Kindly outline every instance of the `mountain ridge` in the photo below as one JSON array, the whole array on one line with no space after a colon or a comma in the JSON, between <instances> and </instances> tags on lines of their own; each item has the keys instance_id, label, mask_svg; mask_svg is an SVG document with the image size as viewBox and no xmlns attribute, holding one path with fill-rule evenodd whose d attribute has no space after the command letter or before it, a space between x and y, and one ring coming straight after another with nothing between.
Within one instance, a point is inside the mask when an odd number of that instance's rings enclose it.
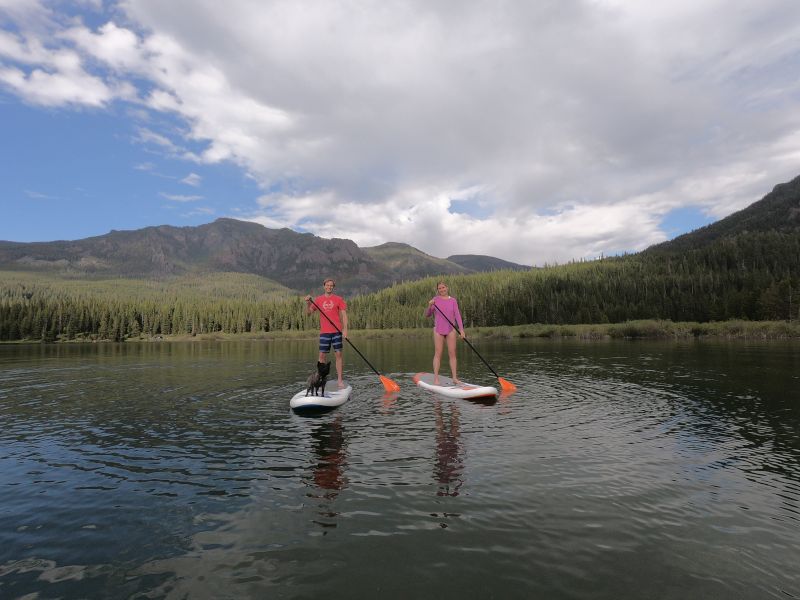
<instances>
[{"instance_id":1,"label":"mountain ridge","mask_svg":"<svg viewBox=\"0 0 800 600\"><path fill-rule=\"evenodd\" d=\"M469 269L479 272L487 272L499 270L530 270L532 267L527 266L486 255L467 254L465 255L452 255L447 257L448 261L453 262Z\"/></svg>"},{"instance_id":2,"label":"mountain ridge","mask_svg":"<svg viewBox=\"0 0 800 600\"><path fill-rule=\"evenodd\" d=\"M373 247L360 248L351 240L339 238L327 239L287 229L270 229L256 223L228 218L220 218L208 224L181 227L161 225L132 230L112 230L107 234L72 241L60 240L49 242L18 242L0 241L0 269L23 271L52 271L79 277L146 277L159 278L184 275L191 273L236 272L258 275L292 289L301 290L318 287L323 277L332 276L352 293L367 293L404 281L435 275L467 274L481 271L443 259L431 256L407 244L392 242Z\"/></svg>"}]
</instances>

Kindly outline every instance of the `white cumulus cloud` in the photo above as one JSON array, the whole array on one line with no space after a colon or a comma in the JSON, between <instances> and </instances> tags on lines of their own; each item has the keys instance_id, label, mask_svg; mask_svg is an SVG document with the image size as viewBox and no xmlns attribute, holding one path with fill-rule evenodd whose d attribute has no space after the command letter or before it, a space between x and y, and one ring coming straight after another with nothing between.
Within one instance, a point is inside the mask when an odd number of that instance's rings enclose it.
<instances>
[{"instance_id":1,"label":"white cumulus cloud","mask_svg":"<svg viewBox=\"0 0 800 600\"><path fill-rule=\"evenodd\" d=\"M202 181L202 177L197 174L192 172L181 180L181 183L195 187L199 186Z\"/></svg>"}]
</instances>

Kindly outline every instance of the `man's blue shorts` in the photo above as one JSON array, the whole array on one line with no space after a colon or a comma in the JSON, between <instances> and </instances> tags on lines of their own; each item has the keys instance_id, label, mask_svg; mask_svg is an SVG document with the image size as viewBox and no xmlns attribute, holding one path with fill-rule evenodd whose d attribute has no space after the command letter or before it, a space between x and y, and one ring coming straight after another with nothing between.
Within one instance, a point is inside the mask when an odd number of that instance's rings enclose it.
<instances>
[{"instance_id":1,"label":"man's blue shorts","mask_svg":"<svg viewBox=\"0 0 800 600\"><path fill-rule=\"evenodd\" d=\"M341 351L343 346L343 338L341 333L338 332L334 333L321 333L319 339L319 351L322 353L328 353L333 345L334 351Z\"/></svg>"}]
</instances>

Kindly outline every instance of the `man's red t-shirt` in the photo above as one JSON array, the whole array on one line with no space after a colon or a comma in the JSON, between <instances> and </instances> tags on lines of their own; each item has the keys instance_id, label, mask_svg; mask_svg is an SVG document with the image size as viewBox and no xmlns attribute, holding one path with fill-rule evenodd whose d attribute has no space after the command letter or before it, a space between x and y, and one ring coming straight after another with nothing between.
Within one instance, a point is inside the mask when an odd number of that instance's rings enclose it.
<instances>
[{"instance_id":1,"label":"man's red t-shirt","mask_svg":"<svg viewBox=\"0 0 800 600\"><path fill-rule=\"evenodd\" d=\"M348 309L344 299L337 295L333 294L329 296L323 295L317 297L314 301L322 312L328 319L321 315L320 318L320 333L337 333L337 327L340 332L342 328L339 311ZM335 328L328 320L329 318L335 324ZM317 307L313 307L315 311Z\"/></svg>"}]
</instances>

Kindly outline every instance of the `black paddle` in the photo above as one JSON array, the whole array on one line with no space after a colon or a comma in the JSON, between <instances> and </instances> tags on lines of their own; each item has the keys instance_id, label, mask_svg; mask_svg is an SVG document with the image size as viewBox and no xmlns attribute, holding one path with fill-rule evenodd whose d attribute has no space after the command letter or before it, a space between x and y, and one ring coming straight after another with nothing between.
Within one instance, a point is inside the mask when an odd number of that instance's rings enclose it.
<instances>
[{"instance_id":1,"label":"black paddle","mask_svg":"<svg viewBox=\"0 0 800 600\"><path fill-rule=\"evenodd\" d=\"M379 377L386 391L391 392L400 392L400 387L396 382L383 375L376 369L347 337L343 336L344 338L350 345L369 366ZM342 331L335 324L320 308L314 301L313 299L309 298L309 300L326 320L335 328L337 332L343 335Z\"/></svg>"},{"instance_id":2,"label":"black paddle","mask_svg":"<svg viewBox=\"0 0 800 600\"><path fill-rule=\"evenodd\" d=\"M497 378L502 390L508 392L512 392L517 389L515 385L507 380L499 376L491 366L474 347L464 335L463 339L467 344ZM434 302L433 305L447 321L452 326L454 330L458 331L458 329L455 325Z\"/></svg>"}]
</instances>

